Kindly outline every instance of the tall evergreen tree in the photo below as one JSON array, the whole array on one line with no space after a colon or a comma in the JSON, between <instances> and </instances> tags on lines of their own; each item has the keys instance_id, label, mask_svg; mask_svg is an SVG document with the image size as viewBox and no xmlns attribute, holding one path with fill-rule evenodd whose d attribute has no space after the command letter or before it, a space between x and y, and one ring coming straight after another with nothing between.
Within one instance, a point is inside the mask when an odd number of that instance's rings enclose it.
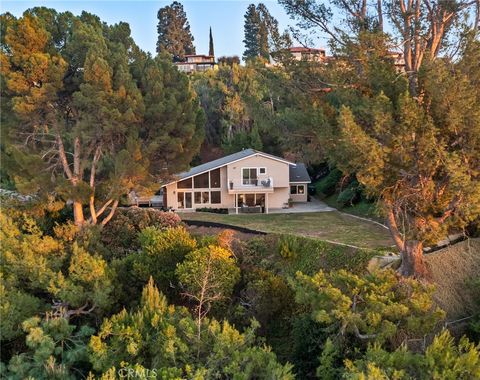
<instances>
[{"instance_id":1,"label":"tall evergreen tree","mask_svg":"<svg viewBox=\"0 0 480 380\"><path fill-rule=\"evenodd\" d=\"M243 54L243 59L246 60L254 58L259 55L259 40L260 18L256 8L254 4L250 4L244 17L245 18L244 29L244 38L245 50Z\"/></svg>"},{"instance_id":2,"label":"tall evergreen tree","mask_svg":"<svg viewBox=\"0 0 480 380\"><path fill-rule=\"evenodd\" d=\"M246 60L257 57L261 57L265 59L269 59L271 50L280 42L280 35L278 29L278 22L269 12L266 6L262 2L255 7L255 4L250 4L245 15L244 33L245 33L244 43L246 49L243 55L244 60Z\"/></svg>"},{"instance_id":3,"label":"tall evergreen tree","mask_svg":"<svg viewBox=\"0 0 480 380\"><path fill-rule=\"evenodd\" d=\"M209 54L210 56L214 56L214 45L212 31L211 27L210 26L209 37Z\"/></svg>"},{"instance_id":4,"label":"tall evergreen tree","mask_svg":"<svg viewBox=\"0 0 480 380\"><path fill-rule=\"evenodd\" d=\"M162 58L153 61L135 47L128 26L123 23L112 26L105 25L95 16L84 13L65 26L62 22L64 14L42 10L42 16L34 16L35 9L7 28L2 57L2 76L5 81L7 101L2 102L2 111L12 115L6 128L9 135L8 153L26 162L33 159L38 169L34 177L17 169L14 161L8 172L14 176L16 184L29 185L28 193L36 193L46 190L46 184L64 199L72 201L75 221L78 226L87 222L105 224L111 219L122 196L135 189L140 190L151 187L168 171L174 172L187 165L200 146L201 138L200 129L203 119L186 77L176 71L170 61ZM60 32L57 40L46 29L46 25ZM86 218L83 213L88 206L90 217Z\"/></svg>"},{"instance_id":5,"label":"tall evergreen tree","mask_svg":"<svg viewBox=\"0 0 480 380\"><path fill-rule=\"evenodd\" d=\"M182 4L176 1L175 1L170 5L159 9L157 16L158 20L159 20L157 28L158 35L157 46L157 53L167 52L173 55L174 59L183 60L186 55L195 54L195 48L193 44L194 38L191 33L188 20Z\"/></svg>"}]
</instances>

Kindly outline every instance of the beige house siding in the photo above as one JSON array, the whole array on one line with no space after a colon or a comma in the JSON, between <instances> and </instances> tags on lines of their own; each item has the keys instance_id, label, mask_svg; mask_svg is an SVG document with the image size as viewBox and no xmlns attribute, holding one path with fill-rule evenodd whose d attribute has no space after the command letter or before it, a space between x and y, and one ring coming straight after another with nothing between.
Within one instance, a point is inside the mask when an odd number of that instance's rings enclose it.
<instances>
[{"instance_id":1,"label":"beige house siding","mask_svg":"<svg viewBox=\"0 0 480 380\"><path fill-rule=\"evenodd\" d=\"M289 191L288 187L284 187L286 188L275 188L275 189L274 193L268 194L268 205L269 209L278 209L283 208L288 201L289 195Z\"/></svg>"},{"instance_id":2,"label":"beige house siding","mask_svg":"<svg viewBox=\"0 0 480 380\"><path fill-rule=\"evenodd\" d=\"M242 168L248 168L250 167L255 168L266 167L266 174L258 174L259 181L265 180L269 178L273 178L273 187L289 187L289 167L288 163L279 161L259 155L254 155L227 165L227 173L228 181L233 180L235 190L246 186L242 185Z\"/></svg>"}]
</instances>

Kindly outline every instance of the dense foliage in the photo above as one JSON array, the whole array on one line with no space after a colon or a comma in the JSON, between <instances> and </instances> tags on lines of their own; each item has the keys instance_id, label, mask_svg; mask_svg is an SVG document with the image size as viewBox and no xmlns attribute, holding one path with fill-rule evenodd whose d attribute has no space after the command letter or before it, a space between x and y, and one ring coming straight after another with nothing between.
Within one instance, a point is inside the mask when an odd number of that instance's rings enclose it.
<instances>
[{"instance_id":1,"label":"dense foliage","mask_svg":"<svg viewBox=\"0 0 480 380\"><path fill-rule=\"evenodd\" d=\"M72 200L76 224L105 224L110 221L122 197L132 191L150 191L158 187L158 180L188 165L201 144L203 116L187 78L175 69L168 55L153 58L139 49L131 38L128 24L107 25L95 16L84 12L78 17L68 12L59 13L52 9L32 8L17 20L9 14L1 15L5 32L2 36L2 115L7 114L2 121L2 131L8 142L2 150L6 170L18 190L32 195L52 193L65 201ZM89 217L84 216L87 206Z\"/></svg>"},{"instance_id":2,"label":"dense foliage","mask_svg":"<svg viewBox=\"0 0 480 380\"><path fill-rule=\"evenodd\" d=\"M6 198L0 216L0 305L1 377L16 379L113 379L130 374L137 378L252 379L472 379L480 377L478 315L467 319L469 337L454 338L445 327L445 313L434 304L434 284L401 275L426 275L421 248L479 220L480 85L478 36L460 21L469 2L457 1L453 7L428 9L433 0L424 0L417 13L401 9L402 0L388 8L406 52L405 72L396 67L389 53L393 41L383 30L382 1L375 10L365 2L326 2L284 0L280 1L303 29L316 28L330 35L333 58L325 62L295 61L283 48L289 44L288 35L279 36L277 23L263 4L249 6L245 18L246 66L241 66L238 57L226 57L218 69L187 76L179 72L171 62L195 51L183 6L177 2L158 11L159 56L144 54L132 41L128 24L107 25L86 11L79 16L36 7L17 19L8 13L1 16L2 77L2 185L30 195ZM231 231L192 235L176 213L133 208L115 210L130 190L154 191L158 180L191 164L206 135L205 150L227 153L250 147L308 163L324 175L316 187L321 196L334 197L342 206L372 201L387 221L404 259L400 274L390 269L368 271L368 262L379 253L290 235L235 238ZM454 32L460 32L455 58L438 56ZM335 9L347 14L344 25L336 25ZM411 37L427 41L426 45L412 46ZM277 66L265 65L273 53ZM431 30L435 19L444 31Z\"/></svg>"},{"instance_id":3,"label":"dense foliage","mask_svg":"<svg viewBox=\"0 0 480 380\"><path fill-rule=\"evenodd\" d=\"M158 35L157 46L157 53L161 53L168 52L176 60L184 60L186 55L195 54L195 48L193 44L194 38L190 31L190 26L182 4L176 1L175 0L172 4L159 9L157 16L158 20L157 31ZM212 49L213 47L213 40L212 42Z\"/></svg>"}]
</instances>

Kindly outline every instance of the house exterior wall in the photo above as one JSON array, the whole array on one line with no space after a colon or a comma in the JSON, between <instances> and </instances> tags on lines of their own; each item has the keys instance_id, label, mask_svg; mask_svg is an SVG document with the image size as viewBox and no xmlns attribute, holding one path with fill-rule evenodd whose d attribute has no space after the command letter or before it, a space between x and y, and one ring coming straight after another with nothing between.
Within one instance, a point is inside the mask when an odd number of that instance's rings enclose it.
<instances>
[{"instance_id":1,"label":"house exterior wall","mask_svg":"<svg viewBox=\"0 0 480 380\"><path fill-rule=\"evenodd\" d=\"M296 183L290 185L293 186L303 185L304 187L304 193L302 194L295 194L291 194L291 186L290 189L289 190L290 198L292 198L293 202L307 202L308 200L308 183Z\"/></svg>"},{"instance_id":2,"label":"house exterior wall","mask_svg":"<svg viewBox=\"0 0 480 380\"><path fill-rule=\"evenodd\" d=\"M269 178L273 179L273 188L282 187L289 187L289 165L286 163L258 155L254 155L233 163L227 165L227 181L233 181L234 185L234 189L246 188L250 187L242 184L242 168L255 168L266 167L266 174L258 174L259 181L265 180ZM259 188L259 192L261 192L261 188Z\"/></svg>"},{"instance_id":3,"label":"house exterior wall","mask_svg":"<svg viewBox=\"0 0 480 380\"><path fill-rule=\"evenodd\" d=\"M270 194L268 194L268 205L269 209L279 209L284 207L288 202L289 195L289 191L288 187L280 188L275 188L274 192Z\"/></svg>"}]
</instances>

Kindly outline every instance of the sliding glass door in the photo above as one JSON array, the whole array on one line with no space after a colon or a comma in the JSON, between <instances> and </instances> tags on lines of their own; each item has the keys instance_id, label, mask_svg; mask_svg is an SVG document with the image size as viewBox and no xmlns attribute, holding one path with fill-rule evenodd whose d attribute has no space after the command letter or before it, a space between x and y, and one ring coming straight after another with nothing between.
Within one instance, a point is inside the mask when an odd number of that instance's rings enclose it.
<instances>
[{"instance_id":1,"label":"sliding glass door","mask_svg":"<svg viewBox=\"0 0 480 380\"><path fill-rule=\"evenodd\" d=\"M178 192L177 196L178 208L179 209L191 209L192 207L192 192Z\"/></svg>"}]
</instances>

